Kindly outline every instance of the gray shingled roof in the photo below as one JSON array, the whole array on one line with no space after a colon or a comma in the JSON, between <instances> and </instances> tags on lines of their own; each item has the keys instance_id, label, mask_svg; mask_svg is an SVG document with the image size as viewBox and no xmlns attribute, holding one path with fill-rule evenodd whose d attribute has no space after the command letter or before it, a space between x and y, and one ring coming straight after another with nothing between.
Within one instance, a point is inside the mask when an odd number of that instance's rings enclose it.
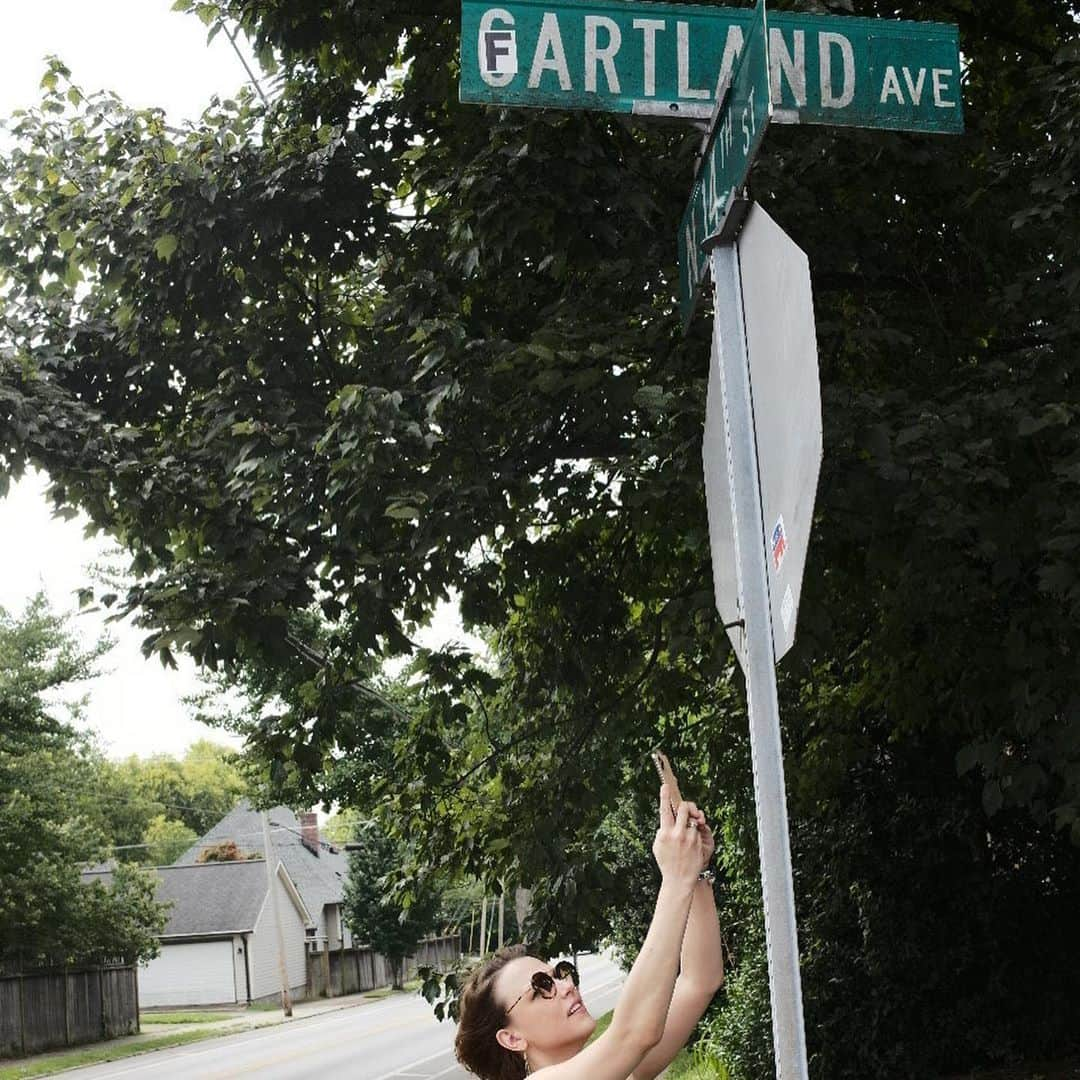
<instances>
[{"instance_id":1,"label":"gray shingled roof","mask_svg":"<svg viewBox=\"0 0 1080 1080\"><path fill-rule=\"evenodd\" d=\"M320 843L318 855L302 842L300 824L294 812L282 805L270 810L271 840L276 857L283 863L306 908L318 923L319 933L326 933L324 905L342 903L348 872L347 855L324 842ZM261 815L247 800L242 800L197 842L177 859L173 866L192 865L204 847L232 839L242 851L264 854Z\"/></svg>"},{"instance_id":2,"label":"gray shingled roof","mask_svg":"<svg viewBox=\"0 0 1080 1080\"><path fill-rule=\"evenodd\" d=\"M153 872L158 878L157 899L172 903L167 925L162 932L162 938L247 932L253 930L267 893L266 863L262 859L253 861L210 863L155 868ZM108 872L84 872L81 879L86 882L97 880L108 883L112 875Z\"/></svg>"}]
</instances>

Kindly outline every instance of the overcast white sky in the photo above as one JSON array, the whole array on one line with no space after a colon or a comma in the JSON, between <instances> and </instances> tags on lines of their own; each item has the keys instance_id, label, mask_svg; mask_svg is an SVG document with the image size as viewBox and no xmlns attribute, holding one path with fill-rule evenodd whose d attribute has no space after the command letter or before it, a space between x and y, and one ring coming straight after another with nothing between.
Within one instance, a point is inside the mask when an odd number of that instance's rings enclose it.
<instances>
[{"instance_id":1,"label":"overcast white sky","mask_svg":"<svg viewBox=\"0 0 1080 1080\"><path fill-rule=\"evenodd\" d=\"M126 103L139 107L162 106L173 123L198 117L214 93L231 97L246 80L245 70L222 33L207 47L205 26L195 17L171 12L172 0L36 0L32 3L5 4L3 32L0 36L0 117L37 102L46 56L54 53L71 69L73 81L87 93L102 88L115 90ZM180 672L165 671L157 660L145 661L139 649L140 631L116 624L109 630L118 642L104 663L104 673L88 687L87 721L111 757L160 753L180 754L193 740L204 737L236 742L224 733L209 730L190 719L180 699L198 687L193 665L182 660ZM83 537L84 520L66 522L52 518L43 494L48 478L36 472L18 483L0 504L0 606L16 613L38 589L45 589L57 611L76 612L75 590L87 581L85 569L108 551L108 542ZM463 636L455 611L446 607L422 638L428 645ZM102 616L73 614L73 623L86 640L94 640L103 630Z\"/></svg>"}]
</instances>

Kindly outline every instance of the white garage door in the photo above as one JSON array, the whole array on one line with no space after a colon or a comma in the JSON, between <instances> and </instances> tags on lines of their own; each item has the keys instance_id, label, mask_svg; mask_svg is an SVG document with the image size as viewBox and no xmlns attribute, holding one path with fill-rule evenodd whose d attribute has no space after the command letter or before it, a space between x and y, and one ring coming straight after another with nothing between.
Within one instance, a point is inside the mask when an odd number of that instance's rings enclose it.
<instances>
[{"instance_id":1,"label":"white garage door","mask_svg":"<svg viewBox=\"0 0 1080 1080\"><path fill-rule=\"evenodd\" d=\"M178 1006L231 1003L237 1001L231 939L214 941L163 945L160 955L138 970L139 1002L141 1006Z\"/></svg>"}]
</instances>

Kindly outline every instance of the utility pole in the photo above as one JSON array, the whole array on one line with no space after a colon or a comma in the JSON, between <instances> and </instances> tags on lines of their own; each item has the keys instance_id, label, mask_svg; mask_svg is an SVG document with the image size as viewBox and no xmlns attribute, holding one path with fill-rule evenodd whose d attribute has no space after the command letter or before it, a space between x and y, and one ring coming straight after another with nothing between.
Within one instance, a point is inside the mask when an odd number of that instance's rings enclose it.
<instances>
[{"instance_id":1,"label":"utility pole","mask_svg":"<svg viewBox=\"0 0 1080 1080\"><path fill-rule=\"evenodd\" d=\"M501 949L504 944L504 909L505 889L504 882L500 881L500 889L498 915L498 927L497 936L498 948Z\"/></svg>"},{"instance_id":2,"label":"utility pole","mask_svg":"<svg viewBox=\"0 0 1080 1080\"><path fill-rule=\"evenodd\" d=\"M487 910L486 891L482 898L480 926L480 944L478 956L482 959L486 952L487 938Z\"/></svg>"},{"instance_id":3,"label":"utility pole","mask_svg":"<svg viewBox=\"0 0 1080 1080\"><path fill-rule=\"evenodd\" d=\"M276 931L279 970L281 985L281 1006L285 1017L292 1017L292 1005L289 989L289 982L285 951L285 946L276 879L276 872L273 864L275 860L272 845L268 813L264 810L261 815L268 887L270 894Z\"/></svg>"}]
</instances>

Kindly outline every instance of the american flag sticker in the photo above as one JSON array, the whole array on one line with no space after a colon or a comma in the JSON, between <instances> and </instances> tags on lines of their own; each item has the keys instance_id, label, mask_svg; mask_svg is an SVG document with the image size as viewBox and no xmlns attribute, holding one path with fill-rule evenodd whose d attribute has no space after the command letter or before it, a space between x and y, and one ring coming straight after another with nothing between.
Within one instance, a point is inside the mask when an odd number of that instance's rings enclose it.
<instances>
[{"instance_id":1,"label":"american flag sticker","mask_svg":"<svg viewBox=\"0 0 1080 1080\"><path fill-rule=\"evenodd\" d=\"M787 550L787 541L783 519L781 514L772 533L771 547L774 570L779 573Z\"/></svg>"}]
</instances>

